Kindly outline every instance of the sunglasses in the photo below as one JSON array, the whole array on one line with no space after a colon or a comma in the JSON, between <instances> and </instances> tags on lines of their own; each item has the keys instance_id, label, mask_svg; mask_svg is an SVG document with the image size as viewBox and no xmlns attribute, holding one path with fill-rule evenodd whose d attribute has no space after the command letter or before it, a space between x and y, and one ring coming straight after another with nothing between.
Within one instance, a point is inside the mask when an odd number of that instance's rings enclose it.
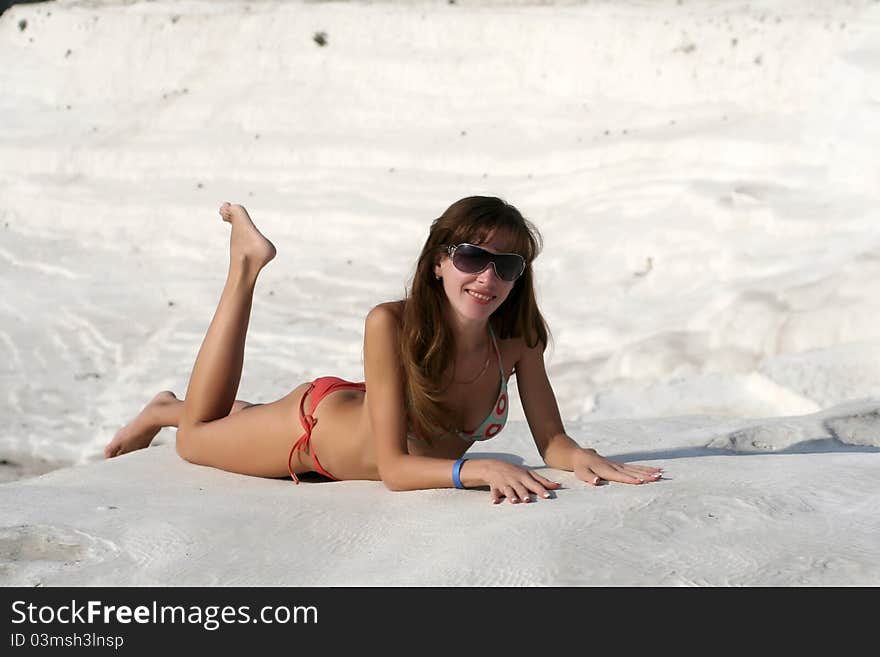
<instances>
[{"instance_id":1,"label":"sunglasses","mask_svg":"<svg viewBox=\"0 0 880 657\"><path fill-rule=\"evenodd\" d=\"M459 271L469 274L477 274L484 271L491 263L498 277L507 282L513 282L521 276L525 269L525 260L521 255L514 253L492 253L478 246L466 243L447 247L447 252L453 264Z\"/></svg>"}]
</instances>

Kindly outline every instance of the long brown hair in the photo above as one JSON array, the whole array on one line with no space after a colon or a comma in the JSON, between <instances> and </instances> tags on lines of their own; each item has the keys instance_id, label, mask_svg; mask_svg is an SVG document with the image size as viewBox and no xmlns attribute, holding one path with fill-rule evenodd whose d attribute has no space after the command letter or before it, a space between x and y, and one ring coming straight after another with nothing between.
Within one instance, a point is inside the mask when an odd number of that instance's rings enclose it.
<instances>
[{"instance_id":1,"label":"long brown hair","mask_svg":"<svg viewBox=\"0 0 880 657\"><path fill-rule=\"evenodd\" d=\"M510 240L509 249L523 256L526 262L525 271L516 281L509 295L488 320L498 339L523 337L529 349L541 343L546 350L549 331L535 299L532 266L543 245L540 233L515 207L496 197L472 196L457 200L439 217L432 222L428 238L421 252L411 284L405 300L401 334L401 360L405 374L406 401L411 431L426 441L455 431L450 422L450 414L440 401L442 379L454 357L456 346L453 332L445 319L444 308L448 301L441 281L435 278L434 267L446 253L446 247L466 242L480 245L495 231L502 231Z\"/></svg>"}]
</instances>

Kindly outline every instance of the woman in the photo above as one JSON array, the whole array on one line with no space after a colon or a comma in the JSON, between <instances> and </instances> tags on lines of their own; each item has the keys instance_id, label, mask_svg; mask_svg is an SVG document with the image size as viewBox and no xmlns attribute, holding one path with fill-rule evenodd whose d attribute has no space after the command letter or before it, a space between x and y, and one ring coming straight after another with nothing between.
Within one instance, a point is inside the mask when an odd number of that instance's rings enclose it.
<instances>
[{"instance_id":1,"label":"woman","mask_svg":"<svg viewBox=\"0 0 880 657\"><path fill-rule=\"evenodd\" d=\"M519 395L539 453L549 467L571 471L588 484L597 485L603 480L637 484L660 479L661 469L612 462L566 436L543 360L548 332L534 297L532 263L540 248L540 235L516 208L495 197L472 196L455 202L431 226L407 299L374 306L366 316L364 349L365 382L358 384L327 376L302 384L280 400L265 405L236 401L253 293L259 272L276 254L274 246L257 230L243 206L224 203L218 212L231 226L229 273L219 303L197 357L184 401L168 391L161 392L104 448L107 458L148 446L162 426L177 426L177 452L187 461L249 475L279 477L313 471L335 480L381 480L391 491L488 486L492 502L531 502L531 493L544 498L561 485L525 468L497 459L464 459L464 454L474 441L495 437L507 421L507 379L516 372Z\"/></svg>"}]
</instances>

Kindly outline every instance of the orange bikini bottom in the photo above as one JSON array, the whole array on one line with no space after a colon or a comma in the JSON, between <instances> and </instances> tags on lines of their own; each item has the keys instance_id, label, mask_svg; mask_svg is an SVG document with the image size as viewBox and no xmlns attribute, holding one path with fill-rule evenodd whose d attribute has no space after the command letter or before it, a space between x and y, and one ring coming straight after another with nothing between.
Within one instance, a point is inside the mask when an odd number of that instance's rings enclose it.
<instances>
[{"instance_id":1,"label":"orange bikini bottom","mask_svg":"<svg viewBox=\"0 0 880 657\"><path fill-rule=\"evenodd\" d=\"M298 486L300 482L291 467L291 461L294 453L299 450L309 450L314 464L314 471L328 478L338 481L339 479L331 474L322 467L315 452L311 447L311 432L317 421L313 414L321 400L327 395L336 390L343 389L354 389L366 391L366 383L350 382L340 378L331 376L325 376L316 379L310 383L309 387L301 398L299 410L299 417L305 432L296 442L290 450L288 461L288 467L291 477ZM304 403L307 396L311 398L311 414L304 414Z\"/></svg>"}]
</instances>

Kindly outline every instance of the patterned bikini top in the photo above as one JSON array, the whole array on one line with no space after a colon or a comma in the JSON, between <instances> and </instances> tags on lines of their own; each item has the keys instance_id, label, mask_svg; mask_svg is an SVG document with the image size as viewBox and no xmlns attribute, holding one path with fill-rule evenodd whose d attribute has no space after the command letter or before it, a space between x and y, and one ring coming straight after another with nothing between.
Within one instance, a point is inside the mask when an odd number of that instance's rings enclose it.
<instances>
[{"instance_id":1,"label":"patterned bikini top","mask_svg":"<svg viewBox=\"0 0 880 657\"><path fill-rule=\"evenodd\" d=\"M497 435L503 428L507 421L508 413L507 379L505 375L502 358L491 325L489 331L498 361L501 378L499 394L490 413L478 427L472 431L465 431L458 434L461 439L467 441L478 441L487 440ZM407 437L412 440L422 440L417 436L408 432Z\"/></svg>"}]
</instances>

